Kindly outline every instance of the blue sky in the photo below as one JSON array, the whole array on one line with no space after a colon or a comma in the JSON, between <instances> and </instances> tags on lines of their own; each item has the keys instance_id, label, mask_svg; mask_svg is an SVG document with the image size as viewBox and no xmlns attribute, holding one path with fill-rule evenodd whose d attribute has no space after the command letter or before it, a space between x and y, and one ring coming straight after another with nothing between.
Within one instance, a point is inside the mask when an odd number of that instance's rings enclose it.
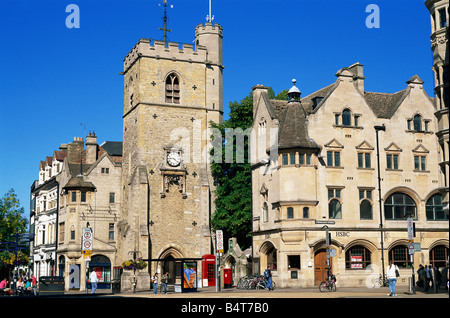
<instances>
[{"instance_id":1,"label":"blue sky","mask_svg":"<svg viewBox=\"0 0 450 318\"><path fill-rule=\"evenodd\" d=\"M123 59L140 38L162 39L162 14L161 0L0 0L0 196L4 195L10 188L14 188L25 210L29 213L29 193L32 182L38 178L39 162L59 148L60 144L71 142L75 136L84 137L86 132L95 131L99 141L122 141L123 79L121 75ZM214 22L223 26L224 64L224 109L226 118L229 102L241 99L250 93L253 86L259 84L273 87L276 93L291 87L293 77L304 96L334 82L336 71L359 61L364 66L365 86L366 91L394 93L405 88L407 80L417 73L422 79L427 93L433 97L432 56L429 37L431 31L429 14L423 0L212 0ZM169 41L192 43L195 26L204 22L208 11L208 0L172 0L173 8L169 9ZM80 12L80 29L66 28L66 7L70 4L78 5ZM375 4L379 7L380 28L370 28L366 26L368 4Z\"/></svg>"}]
</instances>

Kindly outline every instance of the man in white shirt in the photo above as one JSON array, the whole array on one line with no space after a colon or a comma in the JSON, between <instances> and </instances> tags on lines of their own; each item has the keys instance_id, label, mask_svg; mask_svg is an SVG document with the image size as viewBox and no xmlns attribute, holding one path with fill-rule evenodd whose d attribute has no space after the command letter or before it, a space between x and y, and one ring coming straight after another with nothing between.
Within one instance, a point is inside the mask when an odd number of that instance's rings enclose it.
<instances>
[{"instance_id":1,"label":"man in white shirt","mask_svg":"<svg viewBox=\"0 0 450 318\"><path fill-rule=\"evenodd\" d=\"M90 281L92 288L91 294L94 294L97 288L97 284L98 280L96 271L94 270L93 270L90 275L90 277L89 275Z\"/></svg>"}]
</instances>

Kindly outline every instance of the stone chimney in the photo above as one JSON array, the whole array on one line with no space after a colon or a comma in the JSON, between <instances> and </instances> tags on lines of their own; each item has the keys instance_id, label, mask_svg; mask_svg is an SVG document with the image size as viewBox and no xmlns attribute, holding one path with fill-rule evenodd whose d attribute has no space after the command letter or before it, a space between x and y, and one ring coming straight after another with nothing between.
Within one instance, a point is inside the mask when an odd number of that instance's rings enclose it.
<instances>
[{"instance_id":1,"label":"stone chimney","mask_svg":"<svg viewBox=\"0 0 450 318\"><path fill-rule=\"evenodd\" d=\"M253 115L255 115L257 103L259 102L260 95L264 93L268 95L268 87L264 86L265 85L258 84L252 88L253 92Z\"/></svg>"},{"instance_id":2,"label":"stone chimney","mask_svg":"<svg viewBox=\"0 0 450 318\"><path fill-rule=\"evenodd\" d=\"M79 137L74 137L74 138L73 142L68 144L67 147L67 156L69 163L77 163L79 164L82 158L82 153L84 149L84 143L83 138Z\"/></svg>"},{"instance_id":3,"label":"stone chimney","mask_svg":"<svg viewBox=\"0 0 450 318\"><path fill-rule=\"evenodd\" d=\"M95 134L90 132L86 138L86 164L93 164L97 159L97 138Z\"/></svg>"},{"instance_id":4,"label":"stone chimney","mask_svg":"<svg viewBox=\"0 0 450 318\"><path fill-rule=\"evenodd\" d=\"M364 94L364 81L365 77L363 75L363 65L358 62L347 68L354 74L353 79L355 81L356 85L362 94L363 92Z\"/></svg>"}]
</instances>

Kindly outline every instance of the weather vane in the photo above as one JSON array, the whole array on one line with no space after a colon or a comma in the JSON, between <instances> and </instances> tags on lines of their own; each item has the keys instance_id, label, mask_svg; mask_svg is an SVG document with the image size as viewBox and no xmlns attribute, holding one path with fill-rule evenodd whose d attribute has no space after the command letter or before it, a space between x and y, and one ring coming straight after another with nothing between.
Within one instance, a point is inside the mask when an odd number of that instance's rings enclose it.
<instances>
[{"instance_id":1,"label":"weather vane","mask_svg":"<svg viewBox=\"0 0 450 318\"><path fill-rule=\"evenodd\" d=\"M209 15L206 16L206 21L212 23L214 19L214 16L212 16L211 7L211 0L209 0Z\"/></svg>"},{"instance_id":2,"label":"weather vane","mask_svg":"<svg viewBox=\"0 0 450 318\"><path fill-rule=\"evenodd\" d=\"M167 9L168 1L166 0L162 0L164 4L164 18L163 16L164 27L158 29L164 31L164 42L167 43L167 32L171 32L171 30L169 29L167 29L167 19L168 21L167 13ZM173 8L173 5L170 5L170 8ZM161 6L161 4L158 4L158 6Z\"/></svg>"}]
</instances>

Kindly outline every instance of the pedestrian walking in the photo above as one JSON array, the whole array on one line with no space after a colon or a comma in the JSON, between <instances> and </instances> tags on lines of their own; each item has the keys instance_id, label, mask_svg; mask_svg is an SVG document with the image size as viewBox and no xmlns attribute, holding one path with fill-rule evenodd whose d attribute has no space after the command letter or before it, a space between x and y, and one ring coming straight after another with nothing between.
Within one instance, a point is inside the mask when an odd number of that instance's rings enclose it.
<instances>
[{"instance_id":1,"label":"pedestrian walking","mask_svg":"<svg viewBox=\"0 0 450 318\"><path fill-rule=\"evenodd\" d=\"M425 279L425 291L427 292L430 287L430 284L432 280L432 275L431 268L425 265L424 273Z\"/></svg>"},{"instance_id":2,"label":"pedestrian walking","mask_svg":"<svg viewBox=\"0 0 450 318\"><path fill-rule=\"evenodd\" d=\"M170 277L169 272L166 272L162 279L162 281L164 285L164 294L167 294L167 287L168 281Z\"/></svg>"},{"instance_id":3,"label":"pedestrian walking","mask_svg":"<svg viewBox=\"0 0 450 318\"><path fill-rule=\"evenodd\" d=\"M272 285L272 275L271 268L272 267L268 266L264 273L264 277L266 280L266 284L265 288L269 291Z\"/></svg>"},{"instance_id":4,"label":"pedestrian walking","mask_svg":"<svg viewBox=\"0 0 450 318\"><path fill-rule=\"evenodd\" d=\"M434 286L433 272L432 265L429 265L428 268L429 278L428 276L429 280L429 283L431 288L435 287Z\"/></svg>"},{"instance_id":5,"label":"pedestrian walking","mask_svg":"<svg viewBox=\"0 0 450 318\"><path fill-rule=\"evenodd\" d=\"M37 293L37 280L34 274L32 276L32 285L33 293L36 297Z\"/></svg>"},{"instance_id":6,"label":"pedestrian walking","mask_svg":"<svg viewBox=\"0 0 450 318\"><path fill-rule=\"evenodd\" d=\"M389 282L389 285L390 293L387 295L390 296L396 297L395 290L397 281L397 277L399 277L399 270L397 266L397 265L394 264L392 260L391 260L387 270L387 278Z\"/></svg>"},{"instance_id":7,"label":"pedestrian walking","mask_svg":"<svg viewBox=\"0 0 450 318\"><path fill-rule=\"evenodd\" d=\"M418 281L417 283L418 287L424 287L424 268L422 264L421 265L420 263L419 268L417 271L418 277Z\"/></svg>"},{"instance_id":8,"label":"pedestrian walking","mask_svg":"<svg viewBox=\"0 0 450 318\"><path fill-rule=\"evenodd\" d=\"M89 276L91 285L91 294L94 294L97 288L98 278L97 279L97 274L95 270L93 270Z\"/></svg>"},{"instance_id":9,"label":"pedestrian walking","mask_svg":"<svg viewBox=\"0 0 450 318\"><path fill-rule=\"evenodd\" d=\"M155 294L156 296L158 289L158 273L155 273L151 280L153 285L153 294Z\"/></svg>"}]
</instances>

